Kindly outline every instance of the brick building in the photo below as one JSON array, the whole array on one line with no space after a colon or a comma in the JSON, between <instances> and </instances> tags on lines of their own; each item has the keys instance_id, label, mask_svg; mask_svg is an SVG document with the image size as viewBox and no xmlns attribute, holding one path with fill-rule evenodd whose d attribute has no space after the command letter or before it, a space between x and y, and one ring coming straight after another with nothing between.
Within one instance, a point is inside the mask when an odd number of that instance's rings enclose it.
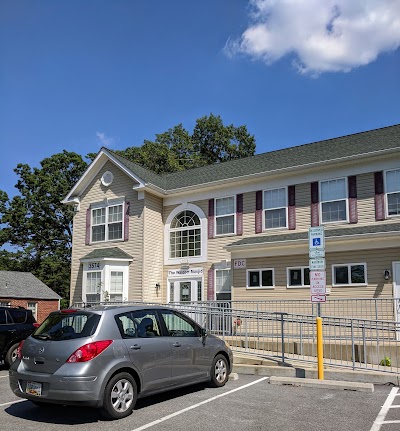
<instances>
[{"instance_id":1,"label":"brick building","mask_svg":"<svg viewBox=\"0 0 400 431\"><path fill-rule=\"evenodd\" d=\"M5 271L0 271L0 306L20 306L31 310L37 322L41 323L47 316L51 312L59 309L61 297L31 273L27 272Z\"/></svg>"}]
</instances>

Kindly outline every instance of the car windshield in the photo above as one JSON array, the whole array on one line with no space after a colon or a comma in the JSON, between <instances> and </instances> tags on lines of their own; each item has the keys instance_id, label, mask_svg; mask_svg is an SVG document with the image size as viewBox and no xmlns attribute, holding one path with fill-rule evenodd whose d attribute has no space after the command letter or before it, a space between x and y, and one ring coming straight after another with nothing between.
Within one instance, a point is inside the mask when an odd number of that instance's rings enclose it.
<instances>
[{"instance_id":1,"label":"car windshield","mask_svg":"<svg viewBox=\"0 0 400 431\"><path fill-rule=\"evenodd\" d=\"M66 314L60 313L50 314L37 330L32 335L35 339L46 340L59 341L80 338L89 337L93 335L96 330L98 323L100 319L100 315L92 313L82 313L78 312L76 313Z\"/></svg>"}]
</instances>

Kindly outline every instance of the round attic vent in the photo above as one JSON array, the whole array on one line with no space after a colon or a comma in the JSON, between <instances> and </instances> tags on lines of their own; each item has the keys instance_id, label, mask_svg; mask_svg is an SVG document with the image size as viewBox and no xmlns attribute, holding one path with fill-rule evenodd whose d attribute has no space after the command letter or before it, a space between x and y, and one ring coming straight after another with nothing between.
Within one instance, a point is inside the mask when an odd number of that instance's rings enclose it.
<instances>
[{"instance_id":1,"label":"round attic vent","mask_svg":"<svg viewBox=\"0 0 400 431\"><path fill-rule=\"evenodd\" d=\"M112 183L114 178L113 174L109 171L105 171L101 178L101 181L104 186L108 186Z\"/></svg>"}]
</instances>

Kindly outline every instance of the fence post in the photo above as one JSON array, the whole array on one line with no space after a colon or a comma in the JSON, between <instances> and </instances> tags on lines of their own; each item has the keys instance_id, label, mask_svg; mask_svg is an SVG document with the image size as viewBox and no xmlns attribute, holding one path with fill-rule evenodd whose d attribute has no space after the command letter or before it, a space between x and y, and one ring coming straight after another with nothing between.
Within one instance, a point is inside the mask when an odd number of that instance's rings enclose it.
<instances>
[{"instance_id":1,"label":"fence post","mask_svg":"<svg viewBox=\"0 0 400 431\"><path fill-rule=\"evenodd\" d=\"M289 313L281 312L275 312L274 314L280 315L281 327L281 335L282 351L281 355L282 363L283 365L285 362L285 358L284 339L284 318L283 316L288 314Z\"/></svg>"},{"instance_id":2,"label":"fence post","mask_svg":"<svg viewBox=\"0 0 400 431\"><path fill-rule=\"evenodd\" d=\"M353 319L351 319L351 332L352 350L352 356L353 372L355 369L355 351L354 334Z\"/></svg>"}]
</instances>

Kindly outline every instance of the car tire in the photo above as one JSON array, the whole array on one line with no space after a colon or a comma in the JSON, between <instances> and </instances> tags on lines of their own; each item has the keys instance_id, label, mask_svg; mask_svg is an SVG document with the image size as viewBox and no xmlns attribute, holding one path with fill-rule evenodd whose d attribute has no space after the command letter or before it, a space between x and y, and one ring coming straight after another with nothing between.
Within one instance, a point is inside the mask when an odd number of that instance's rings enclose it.
<instances>
[{"instance_id":1,"label":"car tire","mask_svg":"<svg viewBox=\"0 0 400 431\"><path fill-rule=\"evenodd\" d=\"M225 385L229 378L229 366L228 361L224 355L220 354L214 358L210 374L210 385L213 387L221 387Z\"/></svg>"},{"instance_id":2,"label":"car tire","mask_svg":"<svg viewBox=\"0 0 400 431\"><path fill-rule=\"evenodd\" d=\"M19 341L18 343L12 345L8 351L5 357L5 362L8 367L10 367L13 362L17 359L17 349L19 345Z\"/></svg>"},{"instance_id":3,"label":"car tire","mask_svg":"<svg viewBox=\"0 0 400 431\"><path fill-rule=\"evenodd\" d=\"M103 402L103 407L102 412L105 417L109 419L120 419L129 416L132 412L137 399L137 386L133 377L129 373L124 372L117 374L110 379L105 388Z\"/></svg>"}]
</instances>

